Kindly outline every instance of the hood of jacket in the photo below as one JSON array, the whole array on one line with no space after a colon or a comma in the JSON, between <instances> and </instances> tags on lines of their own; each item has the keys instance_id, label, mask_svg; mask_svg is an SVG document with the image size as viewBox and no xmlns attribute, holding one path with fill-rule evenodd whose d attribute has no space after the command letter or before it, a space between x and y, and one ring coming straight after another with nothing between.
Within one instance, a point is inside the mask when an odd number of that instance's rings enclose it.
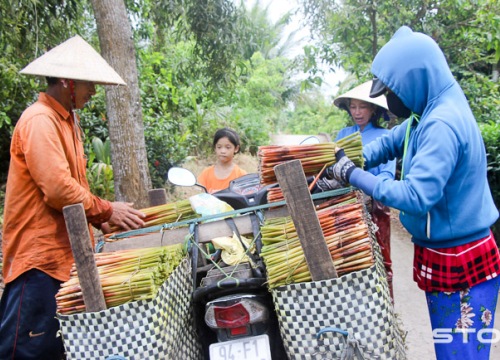
<instances>
[{"instance_id":1,"label":"hood of jacket","mask_svg":"<svg viewBox=\"0 0 500 360\"><path fill-rule=\"evenodd\" d=\"M445 91L456 83L443 53L435 41L427 35L412 31L408 26L402 26L393 36L389 42L380 50L373 61L371 71L377 77L400 98L409 109L421 116L431 104Z\"/></svg>"}]
</instances>

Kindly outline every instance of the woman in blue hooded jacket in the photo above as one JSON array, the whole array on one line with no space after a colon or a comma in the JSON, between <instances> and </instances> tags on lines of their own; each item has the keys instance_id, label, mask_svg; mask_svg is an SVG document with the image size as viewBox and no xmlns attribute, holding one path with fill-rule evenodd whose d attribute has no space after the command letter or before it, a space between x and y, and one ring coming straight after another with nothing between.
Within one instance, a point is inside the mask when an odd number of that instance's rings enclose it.
<instances>
[{"instance_id":1,"label":"woman in blue hooded jacket","mask_svg":"<svg viewBox=\"0 0 500 360\"><path fill-rule=\"evenodd\" d=\"M499 216L487 181L486 154L480 131L463 92L450 70L442 51L432 38L403 26L377 54L371 67L375 77L370 96L375 97L385 93L389 110L397 116L407 118L402 124L364 147L365 166L369 168L398 157L402 158L401 180L383 179L357 167L339 150L336 155L338 161L329 171L339 181L348 182L386 205L400 210L400 220L411 235L415 248L413 276L419 287L425 291L432 325L437 359L488 359L492 340L494 317L499 289L500 255L490 228Z\"/></svg>"}]
</instances>

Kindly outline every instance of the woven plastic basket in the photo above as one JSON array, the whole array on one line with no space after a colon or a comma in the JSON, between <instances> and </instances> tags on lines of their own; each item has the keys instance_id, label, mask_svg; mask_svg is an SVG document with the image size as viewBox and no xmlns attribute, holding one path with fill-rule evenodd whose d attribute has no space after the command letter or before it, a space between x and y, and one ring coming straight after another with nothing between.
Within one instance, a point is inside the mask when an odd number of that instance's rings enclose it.
<instances>
[{"instance_id":1,"label":"woven plastic basket","mask_svg":"<svg viewBox=\"0 0 500 360\"><path fill-rule=\"evenodd\" d=\"M278 316L281 333L289 359L345 359L347 353L356 354L348 359L375 359L402 360L406 358L401 326L396 317L391 300L383 262L378 245L374 240L373 246L376 263L369 268L344 275L338 278L321 281L292 284L276 288L272 291L273 299ZM345 335L326 332L320 336L318 334L329 328L337 328L349 334L348 339L342 337Z\"/></svg>"},{"instance_id":2,"label":"woven plastic basket","mask_svg":"<svg viewBox=\"0 0 500 360\"><path fill-rule=\"evenodd\" d=\"M131 360L188 359L202 359L201 349L194 328L193 318L191 269L189 260L185 258L162 286L153 300L144 300L128 303L99 312L68 315L58 315L68 360L73 359L105 359L109 356L119 355Z\"/></svg>"}]
</instances>

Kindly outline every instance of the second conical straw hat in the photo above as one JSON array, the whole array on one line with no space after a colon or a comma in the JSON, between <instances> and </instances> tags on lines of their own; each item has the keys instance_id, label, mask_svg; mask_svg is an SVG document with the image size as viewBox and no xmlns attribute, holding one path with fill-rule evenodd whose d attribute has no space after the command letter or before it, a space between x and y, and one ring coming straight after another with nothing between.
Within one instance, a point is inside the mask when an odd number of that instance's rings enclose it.
<instances>
[{"instance_id":1,"label":"second conical straw hat","mask_svg":"<svg viewBox=\"0 0 500 360\"><path fill-rule=\"evenodd\" d=\"M364 83L337 97L334 101L334 105L340 108L344 104L347 108L349 103L349 99L356 99L371 103L381 107L387 110L388 109L386 99L384 95L374 98L370 98L369 96L372 84L371 80Z\"/></svg>"}]
</instances>

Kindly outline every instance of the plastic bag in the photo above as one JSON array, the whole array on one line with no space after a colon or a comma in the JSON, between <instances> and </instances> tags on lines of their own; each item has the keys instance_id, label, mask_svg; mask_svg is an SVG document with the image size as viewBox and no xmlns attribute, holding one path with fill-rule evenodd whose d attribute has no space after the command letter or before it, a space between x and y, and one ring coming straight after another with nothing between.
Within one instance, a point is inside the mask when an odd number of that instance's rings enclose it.
<instances>
[{"instance_id":1,"label":"plastic bag","mask_svg":"<svg viewBox=\"0 0 500 360\"><path fill-rule=\"evenodd\" d=\"M230 205L223 201L210 194L206 193L200 193L189 198L191 206L196 213L204 217L207 216L220 214L233 211L234 209Z\"/></svg>"},{"instance_id":2,"label":"plastic bag","mask_svg":"<svg viewBox=\"0 0 500 360\"><path fill-rule=\"evenodd\" d=\"M232 237L224 236L226 237L218 237L211 240L212 243L216 249L222 249L221 257L224 262L229 265L235 265L241 262L249 262L249 258L248 255L245 255L245 250L237 235L233 233ZM249 248L251 243L247 238L241 236L241 241L245 244L246 248ZM252 250L254 249L250 248L251 252Z\"/></svg>"}]
</instances>

